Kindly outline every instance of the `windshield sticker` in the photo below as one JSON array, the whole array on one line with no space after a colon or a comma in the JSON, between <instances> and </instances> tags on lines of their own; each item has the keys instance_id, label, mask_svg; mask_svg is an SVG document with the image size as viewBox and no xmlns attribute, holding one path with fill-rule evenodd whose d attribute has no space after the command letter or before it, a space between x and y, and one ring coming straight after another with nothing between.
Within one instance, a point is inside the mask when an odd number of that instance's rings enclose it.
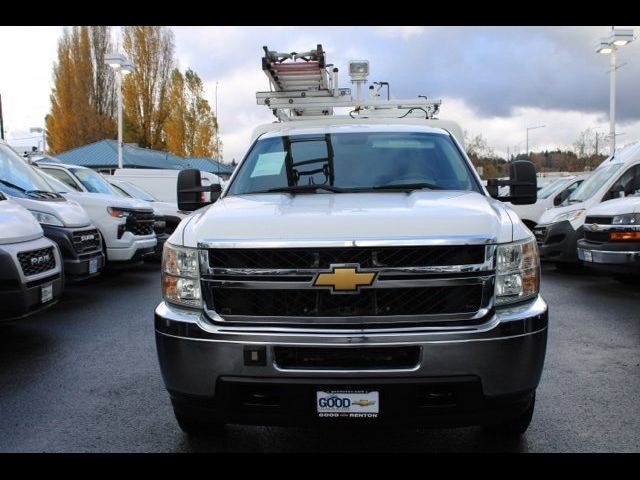
<instances>
[{"instance_id":1,"label":"windshield sticker","mask_svg":"<svg viewBox=\"0 0 640 480\"><path fill-rule=\"evenodd\" d=\"M278 151L280 152L275 152L260 154L258 158L254 169L250 176L255 177L279 175L281 173L286 155L286 151Z\"/></svg>"}]
</instances>

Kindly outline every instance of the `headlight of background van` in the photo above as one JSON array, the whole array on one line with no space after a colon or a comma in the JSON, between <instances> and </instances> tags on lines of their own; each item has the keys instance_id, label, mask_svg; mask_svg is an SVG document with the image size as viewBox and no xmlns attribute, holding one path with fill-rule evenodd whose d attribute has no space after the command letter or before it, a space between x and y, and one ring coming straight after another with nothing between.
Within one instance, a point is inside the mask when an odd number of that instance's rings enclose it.
<instances>
[{"instance_id":1,"label":"headlight of background van","mask_svg":"<svg viewBox=\"0 0 640 480\"><path fill-rule=\"evenodd\" d=\"M163 250L162 267L162 287L164 300L171 303L197 308L202 307L202 300L200 287L198 253L198 249L180 247L165 243Z\"/></svg>"},{"instance_id":2,"label":"headlight of background van","mask_svg":"<svg viewBox=\"0 0 640 480\"><path fill-rule=\"evenodd\" d=\"M35 218L40 224L63 227L64 224L59 218L52 214L33 210L29 210Z\"/></svg>"},{"instance_id":3,"label":"headlight of background van","mask_svg":"<svg viewBox=\"0 0 640 480\"><path fill-rule=\"evenodd\" d=\"M539 293L540 273L540 268L538 250L535 239L498 245L496 253L496 305L502 305L520 301L535 297Z\"/></svg>"},{"instance_id":4,"label":"headlight of background van","mask_svg":"<svg viewBox=\"0 0 640 480\"><path fill-rule=\"evenodd\" d=\"M580 209L561 214L555 217L551 223L555 223L560 222L565 220L570 222L580 217L585 213L585 209Z\"/></svg>"}]
</instances>

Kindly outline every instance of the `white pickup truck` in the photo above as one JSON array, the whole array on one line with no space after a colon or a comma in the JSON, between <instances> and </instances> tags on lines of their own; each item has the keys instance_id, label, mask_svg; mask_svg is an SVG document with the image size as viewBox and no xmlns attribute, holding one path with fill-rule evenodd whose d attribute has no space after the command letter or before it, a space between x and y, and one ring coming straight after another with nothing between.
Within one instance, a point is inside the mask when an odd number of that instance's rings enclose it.
<instances>
[{"instance_id":1,"label":"white pickup truck","mask_svg":"<svg viewBox=\"0 0 640 480\"><path fill-rule=\"evenodd\" d=\"M57 163L37 162L38 170L48 176L47 181L57 192L81 205L87 212L102 235L106 259L109 263L123 265L141 261L146 257L154 255L156 251L157 240L155 226L157 215L148 203L137 199L125 198L118 194L102 176L93 170L80 166Z\"/></svg>"},{"instance_id":2,"label":"white pickup truck","mask_svg":"<svg viewBox=\"0 0 640 480\"><path fill-rule=\"evenodd\" d=\"M267 124L255 130L252 145L217 201L211 205L201 204L199 171L183 171L178 180L179 209L196 211L179 225L165 245L162 271L163 301L155 311L156 343L162 373L180 428L193 435L216 432L225 423L298 425L304 423L465 425L482 424L510 434L522 434L530 424L545 356L547 336L547 306L539 294L539 258L534 236L508 205L492 198L501 183L491 182L486 190L456 136L460 128L440 120L348 118L330 118ZM502 199L514 203L536 202L536 176L531 162L511 163L511 197Z\"/></svg>"}]
</instances>

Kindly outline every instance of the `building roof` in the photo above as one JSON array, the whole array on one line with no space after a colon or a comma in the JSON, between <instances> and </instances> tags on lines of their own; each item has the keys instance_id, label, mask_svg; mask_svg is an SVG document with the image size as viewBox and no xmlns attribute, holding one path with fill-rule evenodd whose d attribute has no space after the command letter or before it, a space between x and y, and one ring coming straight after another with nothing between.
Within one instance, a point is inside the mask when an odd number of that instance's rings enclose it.
<instances>
[{"instance_id":1,"label":"building roof","mask_svg":"<svg viewBox=\"0 0 640 480\"><path fill-rule=\"evenodd\" d=\"M223 173L230 174L234 171L234 167L231 165L222 163L210 158L204 157L186 157L185 159L189 166L189 168L194 168L199 170L206 171L212 173Z\"/></svg>"},{"instance_id":2,"label":"building roof","mask_svg":"<svg viewBox=\"0 0 640 480\"><path fill-rule=\"evenodd\" d=\"M131 144L123 144L123 168L146 168L180 170L186 168L195 168L217 174L218 170L222 173L229 173L233 172L233 167L208 158L185 158L166 152L139 147ZM91 168L117 168L118 161L117 154L117 140L104 139L55 155L59 160L65 163L79 165Z\"/></svg>"}]
</instances>

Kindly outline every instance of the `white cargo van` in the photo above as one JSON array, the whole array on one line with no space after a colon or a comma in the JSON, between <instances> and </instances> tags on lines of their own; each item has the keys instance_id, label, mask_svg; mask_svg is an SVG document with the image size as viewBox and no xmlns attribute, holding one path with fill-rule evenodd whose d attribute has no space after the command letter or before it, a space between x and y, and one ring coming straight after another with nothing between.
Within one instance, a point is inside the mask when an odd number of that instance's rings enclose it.
<instances>
[{"instance_id":1,"label":"white cargo van","mask_svg":"<svg viewBox=\"0 0 640 480\"><path fill-rule=\"evenodd\" d=\"M549 209L542 216L539 223L534 230L540 251L541 259L547 261L555 263L559 268L569 268L579 265L580 261L577 252L577 241L583 237L584 226L587 209L606 201L635 194L640 190L640 142L636 142L618 150L599 165L597 169L571 194L566 205Z\"/></svg>"},{"instance_id":2,"label":"white cargo van","mask_svg":"<svg viewBox=\"0 0 640 480\"><path fill-rule=\"evenodd\" d=\"M78 280L97 275L101 272L104 262L101 236L85 210L77 202L66 199L51 188L34 167L30 165L6 144L0 143L0 191L31 212L43 228L45 236L57 243L64 259L64 273L66 279Z\"/></svg>"},{"instance_id":3,"label":"white cargo van","mask_svg":"<svg viewBox=\"0 0 640 480\"><path fill-rule=\"evenodd\" d=\"M55 243L45 237L41 227L32 214L15 202L0 194L0 320L10 320L23 317L40 311L56 303L63 290L63 279L61 255Z\"/></svg>"},{"instance_id":4,"label":"white cargo van","mask_svg":"<svg viewBox=\"0 0 640 480\"><path fill-rule=\"evenodd\" d=\"M513 209L527 226L532 230L537 224L545 211L561 204L578 188L588 175L569 175L553 180L537 192L537 200L535 204L527 205L511 205Z\"/></svg>"},{"instance_id":5,"label":"white cargo van","mask_svg":"<svg viewBox=\"0 0 640 480\"><path fill-rule=\"evenodd\" d=\"M114 179L127 181L143 189L148 192L160 201L172 203L177 203L177 180L180 170L152 169L137 169L125 168L115 170L113 175ZM201 177L204 186L219 184L224 187L225 183L221 178L214 174L204 171L200 171ZM205 197L206 202L211 200Z\"/></svg>"}]
</instances>

